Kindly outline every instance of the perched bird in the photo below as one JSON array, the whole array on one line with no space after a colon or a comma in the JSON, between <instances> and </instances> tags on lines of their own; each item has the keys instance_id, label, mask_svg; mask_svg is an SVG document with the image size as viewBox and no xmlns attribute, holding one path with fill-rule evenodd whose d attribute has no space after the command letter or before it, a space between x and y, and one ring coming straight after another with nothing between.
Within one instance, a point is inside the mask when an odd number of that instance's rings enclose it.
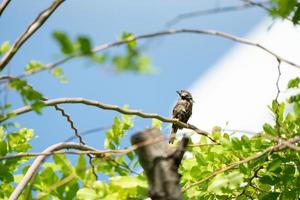
<instances>
[{"instance_id":1,"label":"perched bird","mask_svg":"<svg viewBox=\"0 0 300 200\"><path fill-rule=\"evenodd\" d=\"M192 109L194 101L193 100L191 93L185 90L181 90L179 91L175 91L178 93L179 97L179 98L177 103L173 109L173 118L175 118L185 123L187 122L192 114ZM171 134L168 142L172 144L174 142L177 130L182 128L178 127L175 123L174 125L173 123L172 128Z\"/></svg>"}]
</instances>

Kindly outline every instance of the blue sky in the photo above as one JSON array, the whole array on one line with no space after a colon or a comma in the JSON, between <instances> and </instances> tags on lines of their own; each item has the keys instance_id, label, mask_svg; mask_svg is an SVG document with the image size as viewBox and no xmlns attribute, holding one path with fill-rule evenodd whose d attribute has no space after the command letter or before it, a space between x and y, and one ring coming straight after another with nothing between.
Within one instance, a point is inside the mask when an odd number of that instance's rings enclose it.
<instances>
[{"instance_id":1,"label":"blue sky","mask_svg":"<svg viewBox=\"0 0 300 200\"><path fill-rule=\"evenodd\" d=\"M151 40L150 46L145 50L158 72L148 75L139 75L130 73L118 74L105 72L99 65L92 64L83 59L75 59L63 65L62 68L69 81L69 84L62 84L46 72L29 78L28 82L48 98L71 97L82 97L122 106L127 104L132 108L165 116L171 116L170 111L177 98L175 91L179 89L188 88L197 80L227 52L236 43L218 37L201 35L180 34ZM240 1L229 0L223 1L204 1L190 0L186 1L154 0L100 1L96 0L84 1L75 0L64 2L47 22L28 41L15 56L9 64L10 74L20 74L29 60L38 60L44 63L51 63L60 57L58 46L50 36L53 31L65 31L73 38L82 34L90 36L94 45L115 41L124 31L131 32L137 35L166 29L165 23L179 14L192 11L213 8L217 5L222 6L235 4ZM172 28L184 28L213 29L230 33L240 36L244 36L267 15L259 7L246 10L235 12L197 17L183 21ZM32 112L15 118L22 126L35 129L38 136L32 143L36 152L54 143L62 141L72 134L68 124L53 108L46 108L41 117ZM12 43L18 37L37 15L42 10L52 3L50 1L13 1L0 19L0 42L8 40ZM100 110L82 105L64 105L65 110L70 113L78 129L82 131L98 127L110 125L116 112ZM95 134L85 137L88 144L100 149L103 148L104 131ZM150 125L151 120L136 118L134 132L142 129ZM15 108L22 106L19 96L13 93L9 93L9 99L13 104ZM110 54L119 51L123 47L119 47L109 50ZM128 144L128 136L123 143ZM166 128L164 133L169 134Z\"/></svg>"}]
</instances>

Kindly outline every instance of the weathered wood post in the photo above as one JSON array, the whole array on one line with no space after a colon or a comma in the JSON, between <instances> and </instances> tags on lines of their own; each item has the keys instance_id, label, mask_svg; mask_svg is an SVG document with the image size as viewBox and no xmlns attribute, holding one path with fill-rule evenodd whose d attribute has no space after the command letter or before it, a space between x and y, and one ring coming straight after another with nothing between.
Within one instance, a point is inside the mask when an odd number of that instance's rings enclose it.
<instances>
[{"instance_id":1,"label":"weathered wood post","mask_svg":"<svg viewBox=\"0 0 300 200\"><path fill-rule=\"evenodd\" d=\"M181 142L177 148L172 148L164 142L163 137L159 129L149 129L144 131L137 133L131 137L131 144L139 144L144 143L148 141L157 141L155 142L151 142L146 145L139 146L136 151L139 157L139 161L145 172L148 180L149 188L149 195L152 200L182 200L182 194L180 184L180 176L178 172L178 169L182 159L187 145L189 140L187 137L183 137Z\"/></svg>"}]
</instances>

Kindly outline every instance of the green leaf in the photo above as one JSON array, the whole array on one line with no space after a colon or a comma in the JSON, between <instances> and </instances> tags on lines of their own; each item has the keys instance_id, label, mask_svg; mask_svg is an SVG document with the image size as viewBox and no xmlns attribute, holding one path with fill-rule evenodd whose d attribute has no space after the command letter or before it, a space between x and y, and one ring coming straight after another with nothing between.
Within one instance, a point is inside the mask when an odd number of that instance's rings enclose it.
<instances>
[{"instance_id":1,"label":"green leaf","mask_svg":"<svg viewBox=\"0 0 300 200\"><path fill-rule=\"evenodd\" d=\"M161 129L162 123L163 122L157 119L152 119L152 123L151 127L154 128Z\"/></svg>"},{"instance_id":2,"label":"green leaf","mask_svg":"<svg viewBox=\"0 0 300 200\"><path fill-rule=\"evenodd\" d=\"M61 32L54 32L53 35L54 39L59 43L61 50L64 54L72 54L74 51L74 47L71 41L67 35L65 33Z\"/></svg>"},{"instance_id":3,"label":"green leaf","mask_svg":"<svg viewBox=\"0 0 300 200\"><path fill-rule=\"evenodd\" d=\"M288 100L288 103L300 102L300 94L295 95L291 96Z\"/></svg>"},{"instance_id":4,"label":"green leaf","mask_svg":"<svg viewBox=\"0 0 300 200\"><path fill-rule=\"evenodd\" d=\"M7 138L8 142L8 146L11 151L21 152L25 152L31 149L31 145L27 143L32 139L32 138L34 134L32 129L21 129L17 132L14 132L8 135Z\"/></svg>"},{"instance_id":5,"label":"green leaf","mask_svg":"<svg viewBox=\"0 0 300 200\"><path fill-rule=\"evenodd\" d=\"M83 155L79 155L78 157L78 161L76 166L75 169L77 175L82 179L84 179L85 174L87 169L86 167L86 163L85 156Z\"/></svg>"},{"instance_id":6,"label":"green leaf","mask_svg":"<svg viewBox=\"0 0 300 200\"><path fill-rule=\"evenodd\" d=\"M274 16L278 16L284 18L288 17L293 11L297 3L297 0L273 0L274 6L275 7L271 8L270 14Z\"/></svg>"},{"instance_id":7,"label":"green leaf","mask_svg":"<svg viewBox=\"0 0 300 200\"><path fill-rule=\"evenodd\" d=\"M298 88L300 83L300 77L295 77L297 78L291 79L288 83L288 88Z\"/></svg>"},{"instance_id":8,"label":"green leaf","mask_svg":"<svg viewBox=\"0 0 300 200\"><path fill-rule=\"evenodd\" d=\"M5 156L7 153L8 152L7 145L6 140L5 142L6 134L4 132L3 126L0 126L0 156Z\"/></svg>"},{"instance_id":9,"label":"green leaf","mask_svg":"<svg viewBox=\"0 0 300 200\"><path fill-rule=\"evenodd\" d=\"M104 196L109 192L108 189L109 189L108 184L107 184L102 181L95 181L93 184L93 189L95 189L97 193L98 195L99 193L99 197L103 197Z\"/></svg>"},{"instance_id":10,"label":"green leaf","mask_svg":"<svg viewBox=\"0 0 300 200\"><path fill-rule=\"evenodd\" d=\"M131 199L129 198L136 199L143 199L147 197L147 183L145 177L139 176L117 176L119 177L114 177L110 178L110 186L111 190L115 191L119 193L120 197L128 197L123 199L127 199ZM122 199L124 198L120 198L118 199Z\"/></svg>"},{"instance_id":11,"label":"green leaf","mask_svg":"<svg viewBox=\"0 0 300 200\"><path fill-rule=\"evenodd\" d=\"M91 56L91 59L95 62L100 64L104 63L107 59L107 55L103 54L98 55L94 54Z\"/></svg>"},{"instance_id":12,"label":"green leaf","mask_svg":"<svg viewBox=\"0 0 300 200\"><path fill-rule=\"evenodd\" d=\"M32 60L26 65L25 70L25 72L28 74L30 74L36 71L38 71L45 68L45 65L42 63L38 61Z\"/></svg>"},{"instance_id":13,"label":"green leaf","mask_svg":"<svg viewBox=\"0 0 300 200\"><path fill-rule=\"evenodd\" d=\"M209 191L218 194L222 194L225 188L226 189L234 189L238 187L243 181L243 174L242 174L238 172L232 172L226 175L219 175L215 177L209 185L207 189Z\"/></svg>"},{"instance_id":14,"label":"green leaf","mask_svg":"<svg viewBox=\"0 0 300 200\"><path fill-rule=\"evenodd\" d=\"M298 3L297 6L296 10L292 19L292 22L295 24L299 24L300 18L300 3Z\"/></svg>"},{"instance_id":15,"label":"green leaf","mask_svg":"<svg viewBox=\"0 0 300 200\"><path fill-rule=\"evenodd\" d=\"M77 191L76 196L77 198L75 199L82 200L98 200L99 198L97 194L94 189L88 188L81 188L81 189Z\"/></svg>"},{"instance_id":16,"label":"green leaf","mask_svg":"<svg viewBox=\"0 0 300 200\"><path fill-rule=\"evenodd\" d=\"M10 87L16 90L21 96L23 100L24 104L31 104L32 109L37 113L40 114L42 109L45 105L43 101L42 102L43 96L40 92L39 92L35 90L24 80L19 79L15 79L9 82L10 86Z\"/></svg>"},{"instance_id":17,"label":"green leaf","mask_svg":"<svg viewBox=\"0 0 300 200\"><path fill-rule=\"evenodd\" d=\"M127 43L128 47L128 48L132 49L136 48L137 44L136 40L133 39L135 38L134 34L127 32L123 32L121 39L125 41L131 41Z\"/></svg>"},{"instance_id":18,"label":"green leaf","mask_svg":"<svg viewBox=\"0 0 300 200\"><path fill-rule=\"evenodd\" d=\"M10 49L10 45L9 41L5 41L1 44L0 49L0 55L4 54L5 53Z\"/></svg>"},{"instance_id":19,"label":"green leaf","mask_svg":"<svg viewBox=\"0 0 300 200\"><path fill-rule=\"evenodd\" d=\"M59 79L61 83L67 83L68 81L63 72L61 68L57 67L56 68L51 71L51 72L54 77Z\"/></svg>"},{"instance_id":20,"label":"green leaf","mask_svg":"<svg viewBox=\"0 0 300 200\"><path fill-rule=\"evenodd\" d=\"M79 45L80 52L84 55L91 55L92 53L92 47L91 42L89 38L85 36L79 36L77 39L77 41Z\"/></svg>"},{"instance_id":21,"label":"green leaf","mask_svg":"<svg viewBox=\"0 0 300 200\"><path fill-rule=\"evenodd\" d=\"M130 129L133 125L132 121L133 117L131 116L126 115L122 115L122 118L120 119L117 117L114 118L114 122L111 129L106 132L106 136L105 140L104 145L106 148L115 149L120 145L121 140L123 137L125 132Z\"/></svg>"},{"instance_id":22,"label":"green leaf","mask_svg":"<svg viewBox=\"0 0 300 200\"><path fill-rule=\"evenodd\" d=\"M233 137L232 140L232 144L235 149L240 150L242 149L242 144L240 140L236 137Z\"/></svg>"},{"instance_id":23,"label":"green leaf","mask_svg":"<svg viewBox=\"0 0 300 200\"><path fill-rule=\"evenodd\" d=\"M5 134L2 126L0 126L0 156L5 156L8 152L8 146L5 140Z\"/></svg>"},{"instance_id":24,"label":"green leaf","mask_svg":"<svg viewBox=\"0 0 300 200\"><path fill-rule=\"evenodd\" d=\"M0 161L0 180L4 182L9 183L13 181L14 181L14 177L13 176L11 171L10 173L10 169L5 165L3 165ZM1 186L1 181L0 184Z\"/></svg>"},{"instance_id":25,"label":"green leaf","mask_svg":"<svg viewBox=\"0 0 300 200\"><path fill-rule=\"evenodd\" d=\"M267 194L268 195L263 196L262 200L276 200L277 198L280 194L281 193L275 192L271 192Z\"/></svg>"},{"instance_id":26,"label":"green leaf","mask_svg":"<svg viewBox=\"0 0 300 200\"><path fill-rule=\"evenodd\" d=\"M245 135L244 134L241 138L241 141L244 147L249 148L251 148L251 142L249 138L250 137L248 137Z\"/></svg>"},{"instance_id":27,"label":"green leaf","mask_svg":"<svg viewBox=\"0 0 300 200\"><path fill-rule=\"evenodd\" d=\"M279 159L273 159L275 160L271 161L272 162L268 165L267 170L271 172L273 172L277 170L279 168L280 168L282 161Z\"/></svg>"},{"instance_id":28,"label":"green leaf","mask_svg":"<svg viewBox=\"0 0 300 200\"><path fill-rule=\"evenodd\" d=\"M263 176L258 180L261 182L261 183L270 185L274 185L277 183L273 181L275 180L270 176L266 175L265 175Z\"/></svg>"},{"instance_id":29,"label":"green leaf","mask_svg":"<svg viewBox=\"0 0 300 200\"><path fill-rule=\"evenodd\" d=\"M75 172L75 170L72 166L68 159L67 159L66 155L53 155L53 159L55 163L59 166L62 173L66 176L70 175L70 174Z\"/></svg>"},{"instance_id":30,"label":"green leaf","mask_svg":"<svg viewBox=\"0 0 300 200\"><path fill-rule=\"evenodd\" d=\"M272 135L277 135L276 132L276 130L270 125L266 123L263 125L263 131L264 129L265 133Z\"/></svg>"}]
</instances>

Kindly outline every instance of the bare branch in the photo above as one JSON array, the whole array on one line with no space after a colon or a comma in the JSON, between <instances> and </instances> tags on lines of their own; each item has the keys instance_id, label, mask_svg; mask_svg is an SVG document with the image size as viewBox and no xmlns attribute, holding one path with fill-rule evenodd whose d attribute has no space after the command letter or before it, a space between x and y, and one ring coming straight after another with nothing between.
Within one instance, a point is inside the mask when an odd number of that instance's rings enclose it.
<instances>
[{"instance_id":1,"label":"bare branch","mask_svg":"<svg viewBox=\"0 0 300 200\"><path fill-rule=\"evenodd\" d=\"M288 141L278 137L276 137L269 135L262 135L265 137L271 140L273 140L279 143L279 144L283 144L290 148L299 152L300 152L300 147L295 145L295 144L292 143Z\"/></svg>"},{"instance_id":2,"label":"bare branch","mask_svg":"<svg viewBox=\"0 0 300 200\"><path fill-rule=\"evenodd\" d=\"M3 12L10 2L12 0L3 0L3 1L0 6L0 18L2 16Z\"/></svg>"},{"instance_id":3,"label":"bare branch","mask_svg":"<svg viewBox=\"0 0 300 200\"><path fill-rule=\"evenodd\" d=\"M92 150L72 151L60 151L44 152L32 153L34 152L28 153L20 153L13 155L8 155L1 157L0 156L0 161L11 159L21 158L26 157L32 157L43 156L41 155L47 156L61 154L69 154L78 155L85 154L89 154L93 155L97 157L107 157L112 155L117 156L119 156L127 154L141 147L157 143L166 140L166 138L162 137L158 137L160 138L156 138L130 146L124 149L116 149L96 150ZM67 143L69 142L64 142Z\"/></svg>"},{"instance_id":4,"label":"bare branch","mask_svg":"<svg viewBox=\"0 0 300 200\"><path fill-rule=\"evenodd\" d=\"M198 185L203 183L216 176L224 172L237 167L242 164L256 159L259 158L264 155L271 152L278 151L282 150L288 147L286 144L281 144L282 143L272 146L257 154L244 159L226 166L212 173L212 174L201 180L196 182L189 185L183 189L183 192L185 192L191 188ZM300 137L296 137L291 139L290 139L286 142L291 143L295 143L300 141Z\"/></svg>"},{"instance_id":5,"label":"bare branch","mask_svg":"<svg viewBox=\"0 0 300 200\"><path fill-rule=\"evenodd\" d=\"M34 161L27 171L25 175L19 183L15 189L12 193L9 198L9 200L17 200L20 195L32 177L36 172L40 166L42 162L48 155L39 155ZM71 142L67 143L58 143L51 146L45 149L42 153L44 154L48 154L54 151L58 151L62 149L75 149L93 151L97 151L97 150L91 147Z\"/></svg>"},{"instance_id":6,"label":"bare branch","mask_svg":"<svg viewBox=\"0 0 300 200\"><path fill-rule=\"evenodd\" d=\"M96 47L92 50L92 53L96 53L114 47L126 44L133 41L138 40L157 37L161 36L178 34L183 33L200 34L217 36L243 44L255 47L261 49L267 53L271 55L282 62L284 62L292 66L300 69L300 65L288 60L288 59L282 57L271 50L260 44L228 33L213 30L193 29L171 29L168 30L157 32L136 36L129 39L101 45ZM5 79L0 77L0 80L5 80L9 81L16 78L22 78L47 70L51 70L55 68L60 65L61 65L74 58L83 57L83 54L75 54L64 58L54 63L46 65L46 67L33 71L29 73L23 74L16 77L12 77Z\"/></svg>"},{"instance_id":7,"label":"bare branch","mask_svg":"<svg viewBox=\"0 0 300 200\"><path fill-rule=\"evenodd\" d=\"M239 11L255 7L256 6L260 7L264 9L266 8L264 4L268 4L272 3L269 1L263 1L259 3L253 2L248 2L248 1L243 4L239 5L229 6L220 7L209 9L203 10L199 10L191 12L180 14L178 15L174 18L166 23L166 27L167 25L169 27L174 25L185 19L206 15L221 13L236 11Z\"/></svg>"},{"instance_id":8,"label":"bare branch","mask_svg":"<svg viewBox=\"0 0 300 200\"><path fill-rule=\"evenodd\" d=\"M106 150L88 151L56 151L44 153L45 152L33 153L21 153L14 155L9 155L1 157L0 156L0 161L4 160L20 158L29 157L45 156L56 155L65 154L80 155L85 154L89 154L102 157L108 155L106 154L122 155L127 153L130 151L127 149L123 149L125 150Z\"/></svg>"},{"instance_id":9,"label":"bare branch","mask_svg":"<svg viewBox=\"0 0 300 200\"><path fill-rule=\"evenodd\" d=\"M92 100L81 98L60 98L56 99L50 100L44 102L46 106L52 106L60 104L83 104L100 108L106 110L113 110L123 114L131 115L135 115L144 118L154 118L167 123L173 123L183 128L189 129L194 131L198 134L208 137L211 141L216 142L215 140L210 137L208 132L199 129L195 126L187 123L184 123L176 119L166 118L157 114L150 113L146 113L136 110L126 109L113 105L107 104ZM29 106L24 106L9 113L13 115L18 115L26 113L32 111L32 108ZM8 119L8 116L4 116L0 121L1 122L2 122Z\"/></svg>"},{"instance_id":10,"label":"bare branch","mask_svg":"<svg viewBox=\"0 0 300 200\"><path fill-rule=\"evenodd\" d=\"M57 8L60 4L64 2L64 0L54 0L50 7L45 10L38 15L36 19L32 22L22 35L17 39L10 49L4 56L0 62L0 71L2 71L6 66L12 58L20 48L26 40L30 38L44 23Z\"/></svg>"}]
</instances>

